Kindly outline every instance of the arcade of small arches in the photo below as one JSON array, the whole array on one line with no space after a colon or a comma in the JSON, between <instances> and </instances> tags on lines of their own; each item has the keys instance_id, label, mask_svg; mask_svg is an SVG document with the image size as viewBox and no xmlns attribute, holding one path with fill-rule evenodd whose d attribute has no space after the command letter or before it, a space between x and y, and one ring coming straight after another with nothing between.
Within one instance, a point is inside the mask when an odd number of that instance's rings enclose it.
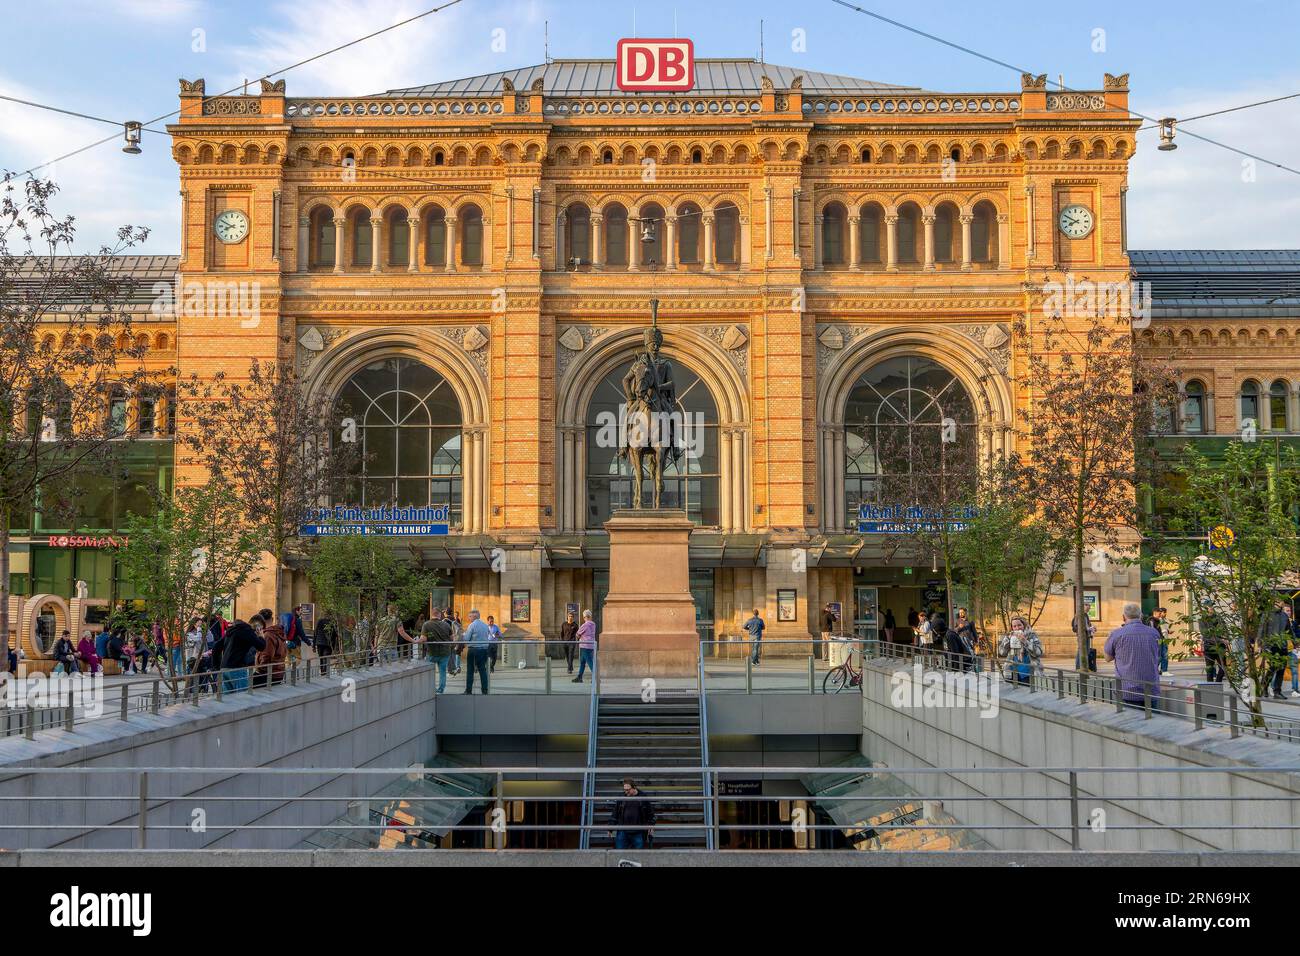
<instances>
[{"instance_id":1,"label":"arcade of small arches","mask_svg":"<svg viewBox=\"0 0 1300 956\"><path fill-rule=\"evenodd\" d=\"M690 271L709 271L738 267L747 263L749 216L742 215L737 201L723 200L709 204L688 200L677 202L644 201L631 206L614 200L593 206L581 200L568 203L557 216L557 263L571 270L616 270L637 271L643 268Z\"/></svg>"},{"instance_id":2,"label":"arcade of small arches","mask_svg":"<svg viewBox=\"0 0 1300 956\"><path fill-rule=\"evenodd\" d=\"M896 271L914 269L933 271L1005 268L1009 267L1008 218L989 198L960 203L947 199L924 206L916 200L848 202L831 198L819 207L814 235L816 266L828 270L843 269Z\"/></svg>"},{"instance_id":3,"label":"arcade of small arches","mask_svg":"<svg viewBox=\"0 0 1300 956\"><path fill-rule=\"evenodd\" d=\"M468 199L446 205L431 201L414 204L411 208L399 202L389 201L374 205L359 200L342 202L337 208L325 202L310 205L299 220L299 271L348 272L434 271L452 273L460 269L480 270L491 266L486 257L491 245L484 240L490 221L478 203Z\"/></svg>"},{"instance_id":4,"label":"arcade of small arches","mask_svg":"<svg viewBox=\"0 0 1300 956\"><path fill-rule=\"evenodd\" d=\"M434 335L378 331L324 361L308 386L333 396L356 422L365 462L349 488L349 504L451 505L453 525L464 533L484 533L488 528L487 397L482 378ZM852 527L858 504L878 499L891 463L882 435L924 448L935 447L946 419L956 425L956 440L977 447L984 462L1010 450L1010 395L1006 382L969 346L943 336L928 340L901 333L885 334L846 355L828 370L820 390L818 480L823 531L836 534ZM753 531L753 440L748 391L743 379L712 342L690 330L668 328L661 354L673 365L678 406L695 453L669 468L665 477L665 506L683 508L698 525L732 533ZM628 328L603 335L568 368L557 386L556 422L555 521L557 534L579 534L600 529L614 509L630 506L630 470L617 445L599 437L622 402L621 380L641 342L641 328Z\"/></svg>"},{"instance_id":5,"label":"arcade of small arches","mask_svg":"<svg viewBox=\"0 0 1300 956\"><path fill-rule=\"evenodd\" d=\"M1246 422L1252 422L1259 433L1300 434L1300 383L1285 378L1249 377L1238 382L1230 400L1236 408L1237 416L1230 426L1230 434L1237 434ZM1181 385L1179 391L1179 413L1173 427L1178 434L1217 434L1215 394L1202 378L1190 378Z\"/></svg>"}]
</instances>

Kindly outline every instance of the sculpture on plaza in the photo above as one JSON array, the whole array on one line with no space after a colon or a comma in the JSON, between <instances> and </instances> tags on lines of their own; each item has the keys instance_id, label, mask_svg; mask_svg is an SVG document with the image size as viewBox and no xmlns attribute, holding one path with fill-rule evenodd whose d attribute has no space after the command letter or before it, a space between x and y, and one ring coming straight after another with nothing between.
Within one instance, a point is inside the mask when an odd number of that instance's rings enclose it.
<instances>
[{"instance_id":1,"label":"sculpture on plaza","mask_svg":"<svg viewBox=\"0 0 1300 956\"><path fill-rule=\"evenodd\" d=\"M660 509L666 468L677 460L681 453L681 429L683 424L677 404L671 363L660 355L664 337L657 327L658 299L651 301L651 326L643 333L644 348L634 359L622 382L625 399L622 457L627 457L632 467L633 486L631 508L642 509L643 460L648 467L653 486L653 509Z\"/></svg>"}]
</instances>

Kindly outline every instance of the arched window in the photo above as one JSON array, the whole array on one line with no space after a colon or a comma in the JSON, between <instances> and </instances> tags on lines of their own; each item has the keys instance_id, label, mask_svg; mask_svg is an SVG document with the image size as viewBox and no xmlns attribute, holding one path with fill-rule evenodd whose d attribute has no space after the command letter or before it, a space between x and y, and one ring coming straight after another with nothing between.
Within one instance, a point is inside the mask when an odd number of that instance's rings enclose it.
<instances>
[{"instance_id":1,"label":"arched window","mask_svg":"<svg viewBox=\"0 0 1300 956\"><path fill-rule=\"evenodd\" d=\"M137 433L143 437L154 437L157 433L160 425L159 416L159 394L151 389L141 393L137 403Z\"/></svg>"},{"instance_id":2,"label":"arched window","mask_svg":"<svg viewBox=\"0 0 1300 956\"><path fill-rule=\"evenodd\" d=\"M398 208L390 211L387 216L386 228L387 236L387 265L394 267L408 267L410 262L410 234L408 214L405 209Z\"/></svg>"},{"instance_id":3,"label":"arched window","mask_svg":"<svg viewBox=\"0 0 1300 956\"><path fill-rule=\"evenodd\" d=\"M462 418L459 404L448 380L431 368L413 359L391 358L374 362L352 376L338 396L340 414L355 419L361 454L356 476L348 483L345 505L419 507L450 504L451 524L460 525L462 494Z\"/></svg>"},{"instance_id":4,"label":"arched window","mask_svg":"<svg viewBox=\"0 0 1300 956\"><path fill-rule=\"evenodd\" d=\"M848 522L855 526L860 504L926 505L909 497L932 494L945 460L954 464L953 480L961 480L960 465L972 463L977 440L973 402L959 380L939 363L921 356L900 356L877 363L856 381L845 408L845 503ZM953 455L944 456L944 448L954 449Z\"/></svg>"},{"instance_id":5,"label":"arched window","mask_svg":"<svg viewBox=\"0 0 1300 956\"><path fill-rule=\"evenodd\" d=\"M433 268L445 268L446 262L446 217L445 212L440 206L432 206L425 210L423 218L426 224L425 250L424 254L425 264Z\"/></svg>"},{"instance_id":6,"label":"arched window","mask_svg":"<svg viewBox=\"0 0 1300 956\"><path fill-rule=\"evenodd\" d=\"M573 203L566 208L565 254L567 261L564 268L570 268L576 259L578 265L588 265L592 262L590 244L591 233L590 210L584 203Z\"/></svg>"},{"instance_id":7,"label":"arched window","mask_svg":"<svg viewBox=\"0 0 1300 956\"><path fill-rule=\"evenodd\" d=\"M319 207L312 211L310 218L310 265L314 267L334 267L336 253L335 246L336 237L332 209Z\"/></svg>"},{"instance_id":8,"label":"arched window","mask_svg":"<svg viewBox=\"0 0 1300 956\"><path fill-rule=\"evenodd\" d=\"M699 264L702 260L702 237L701 221L702 211L698 205L687 202L678 208L677 213L678 262L683 265Z\"/></svg>"},{"instance_id":9,"label":"arched window","mask_svg":"<svg viewBox=\"0 0 1300 956\"><path fill-rule=\"evenodd\" d=\"M846 261L845 245L846 215L843 205L833 201L823 208L821 225L822 231L822 264L829 267L842 266Z\"/></svg>"},{"instance_id":10,"label":"arched window","mask_svg":"<svg viewBox=\"0 0 1300 956\"><path fill-rule=\"evenodd\" d=\"M656 203L648 203L641 207L638 217L641 221L637 233L636 241L639 247L638 260L643 267L657 266L661 267L665 263L664 247L666 232L666 220L664 208ZM650 228L651 242L643 242L640 237L645 234L646 227Z\"/></svg>"},{"instance_id":11,"label":"arched window","mask_svg":"<svg viewBox=\"0 0 1300 956\"><path fill-rule=\"evenodd\" d=\"M129 406L127 393L121 385L113 385L109 393L108 416L107 422L110 435L117 437L125 435L128 425Z\"/></svg>"},{"instance_id":12,"label":"arched window","mask_svg":"<svg viewBox=\"0 0 1300 956\"><path fill-rule=\"evenodd\" d=\"M604 244L604 262L607 267L625 267L629 264L628 251L628 214L625 207L617 203L613 203L604 207L602 236Z\"/></svg>"},{"instance_id":13,"label":"arched window","mask_svg":"<svg viewBox=\"0 0 1300 956\"><path fill-rule=\"evenodd\" d=\"M996 208L986 199L975 204L971 226L971 261L979 263L992 263L996 261L999 244L998 227Z\"/></svg>"},{"instance_id":14,"label":"arched window","mask_svg":"<svg viewBox=\"0 0 1300 956\"><path fill-rule=\"evenodd\" d=\"M1184 389L1184 397L1181 417L1183 430L1187 433L1203 433L1205 429L1206 412L1205 401L1205 390L1203 384L1198 381L1192 381L1187 383Z\"/></svg>"},{"instance_id":15,"label":"arched window","mask_svg":"<svg viewBox=\"0 0 1300 956\"><path fill-rule=\"evenodd\" d=\"M683 453L665 472L662 507L684 509L695 523L714 527L720 524L719 440L717 406L705 382L680 362L669 359L679 412ZM586 528L601 529L613 510L631 507L632 481L630 463L619 455L618 423L624 402L622 378L632 366L630 360L607 375L594 390L587 412L587 453ZM644 505L652 503L653 485L645 469L642 491Z\"/></svg>"},{"instance_id":16,"label":"arched window","mask_svg":"<svg viewBox=\"0 0 1300 956\"><path fill-rule=\"evenodd\" d=\"M175 386L169 385L164 390L164 407L165 435L174 437L176 433L177 411L177 395Z\"/></svg>"},{"instance_id":17,"label":"arched window","mask_svg":"<svg viewBox=\"0 0 1300 956\"><path fill-rule=\"evenodd\" d=\"M951 263L960 256L955 252L959 248L960 236L957 207L953 203L945 202L939 204L935 212L934 235L934 258L937 263Z\"/></svg>"},{"instance_id":18,"label":"arched window","mask_svg":"<svg viewBox=\"0 0 1300 956\"><path fill-rule=\"evenodd\" d=\"M352 266L357 268L370 267L373 261L373 231L369 216L369 211L365 209L356 209L349 213L349 225L352 242Z\"/></svg>"},{"instance_id":19,"label":"arched window","mask_svg":"<svg viewBox=\"0 0 1300 956\"><path fill-rule=\"evenodd\" d=\"M740 233L739 210L733 202L723 202L716 207L714 213L714 239L715 251L714 256L716 264L736 265L739 261Z\"/></svg>"},{"instance_id":20,"label":"arched window","mask_svg":"<svg viewBox=\"0 0 1300 956\"><path fill-rule=\"evenodd\" d=\"M871 163L872 157L871 149L869 147L865 147L861 150L860 159L862 163Z\"/></svg>"},{"instance_id":21,"label":"arched window","mask_svg":"<svg viewBox=\"0 0 1300 956\"><path fill-rule=\"evenodd\" d=\"M1274 431L1288 432L1288 389L1286 381L1278 380L1271 384L1269 395L1269 430Z\"/></svg>"},{"instance_id":22,"label":"arched window","mask_svg":"<svg viewBox=\"0 0 1300 956\"><path fill-rule=\"evenodd\" d=\"M897 236L897 261L901 264L915 264L919 262L918 241L921 237L920 218L920 209L915 203L907 202L898 209Z\"/></svg>"},{"instance_id":23,"label":"arched window","mask_svg":"<svg viewBox=\"0 0 1300 956\"><path fill-rule=\"evenodd\" d=\"M1258 427L1260 420L1259 387L1255 381L1247 381L1242 384L1240 402L1240 424L1250 421Z\"/></svg>"},{"instance_id":24,"label":"arched window","mask_svg":"<svg viewBox=\"0 0 1300 956\"><path fill-rule=\"evenodd\" d=\"M884 216L882 207L875 203L868 203L862 208L859 225L859 253L862 263L871 264L878 264L882 262L885 247Z\"/></svg>"},{"instance_id":25,"label":"arched window","mask_svg":"<svg viewBox=\"0 0 1300 956\"><path fill-rule=\"evenodd\" d=\"M461 236L461 253L462 263L467 266L481 266L483 262L483 243L484 239L483 216L478 206L472 204L463 208L459 216Z\"/></svg>"}]
</instances>

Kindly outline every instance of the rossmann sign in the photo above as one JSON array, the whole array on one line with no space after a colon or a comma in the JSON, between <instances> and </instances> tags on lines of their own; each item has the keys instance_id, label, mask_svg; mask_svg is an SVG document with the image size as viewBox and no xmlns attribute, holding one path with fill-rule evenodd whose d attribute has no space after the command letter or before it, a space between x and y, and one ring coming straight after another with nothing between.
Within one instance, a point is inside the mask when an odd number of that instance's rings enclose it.
<instances>
[{"instance_id":1,"label":"rossmann sign","mask_svg":"<svg viewBox=\"0 0 1300 956\"><path fill-rule=\"evenodd\" d=\"M624 91L689 92L695 85L694 45L690 39L661 39L623 39L618 42L616 63L617 87Z\"/></svg>"}]
</instances>

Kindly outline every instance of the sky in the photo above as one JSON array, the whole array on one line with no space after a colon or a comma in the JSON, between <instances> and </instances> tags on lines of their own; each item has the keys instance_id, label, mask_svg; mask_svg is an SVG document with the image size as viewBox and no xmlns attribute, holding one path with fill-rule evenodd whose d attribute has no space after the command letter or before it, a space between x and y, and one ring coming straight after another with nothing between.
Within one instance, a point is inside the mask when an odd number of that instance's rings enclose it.
<instances>
[{"instance_id":1,"label":"sky","mask_svg":"<svg viewBox=\"0 0 1300 956\"><path fill-rule=\"evenodd\" d=\"M949 92L1019 91L1019 72L1045 73L1075 89L1100 89L1103 73L1130 73L1130 108L1149 117L1186 117L1300 91L1300 65L1293 52L1300 33L1300 3L1257 0L1098 0L1085 4L855 0L855 4L1008 65L1001 65L865 16L831 0L719 0L653 3L624 0L461 0L460 4L286 73L288 96L365 94L541 63L547 33L552 58L611 58L619 37L687 36L700 57L757 57L761 19L767 62ZM435 6L444 0L20 0L0 0L0 18L7 40L0 66L0 93L114 120L152 120L178 108L178 78L205 78L209 96L262 76ZM1300 169L1300 103L1300 98L1186 124L1175 152L1158 152L1155 131L1142 132L1130 170L1129 229L1131 248L1300 248L1300 174L1274 168L1268 160ZM0 169L22 172L109 135L114 140L38 171L60 185L55 210L78 219L77 246L94 251L127 224L151 230L140 252L174 255L179 245L178 171L170 157L170 137L145 132L142 155L125 155L112 126L0 101ZM1250 165L1240 155L1190 137L1192 131L1261 157Z\"/></svg>"}]
</instances>

